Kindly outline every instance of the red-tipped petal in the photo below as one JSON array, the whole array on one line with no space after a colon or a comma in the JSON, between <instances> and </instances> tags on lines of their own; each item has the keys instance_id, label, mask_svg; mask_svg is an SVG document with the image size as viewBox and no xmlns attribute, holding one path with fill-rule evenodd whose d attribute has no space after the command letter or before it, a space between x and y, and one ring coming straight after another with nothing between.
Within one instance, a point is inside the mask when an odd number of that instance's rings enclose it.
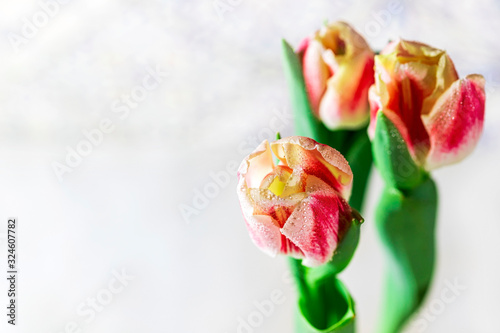
<instances>
[{"instance_id":1,"label":"red-tipped petal","mask_svg":"<svg viewBox=\"0 0 500 333\"><path fill-rule=\"evenodd\" d=\"M324 49L322 45L314 39L309 41L307 48L305 50L303 58L303 70L306 87L312 110L318 115L319 106L322 97L326 89L326 84L330 75L330 71L324 61L322 56Z\"/></svg>"},{"instance_id":2,"label":"red-tipped petal","mask_svg":"<svg viewBox=\"0 0 500 333\"><path fill-rule=\"evenodd\" d=\"M423 116L425 125L430 136L431 144L431 149L427 157L426 169L429 170L442 166L458 162L467 156L477 144L483 128L485 104L484 79L481 75L470 75L465 78L457 81L438 99L435 106L428 116Z\"/></svg>"},{"instance_id":3,"label":"red-tipped petal","mask_svg":"<svg viewBox=\"0 0 500 333\"><path fill-rule=\"evenodd\" d=\"M287 221L281 231L283 235L299 248L302 252L304 257L303 264L307 266L318 266L330 260L337 246L340 226L339 221L339 196L331 188L318 178L311 176L308 181L308 187L315 190L305 199L301 201Z\"/></svg>"}]
</instances>

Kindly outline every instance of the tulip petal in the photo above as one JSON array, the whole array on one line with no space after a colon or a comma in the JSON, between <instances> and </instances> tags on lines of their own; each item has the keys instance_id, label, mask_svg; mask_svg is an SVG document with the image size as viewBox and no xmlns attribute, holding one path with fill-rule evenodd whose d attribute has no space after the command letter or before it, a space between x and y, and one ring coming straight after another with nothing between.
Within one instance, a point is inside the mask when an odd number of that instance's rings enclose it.
<instances>
[{"instance_id":1,"label":"tulip petal","mask_svg":"<svg viewBox=\"0 0 500 333\"><path fill-rule=\"evenodd\" d=\"M296 136L282 139L272 143L271 149L281 162L293 169L301 169L308 175L313 175L321 179L332 187L341 194L347 201L349 197L352 185L352 172L347 161L338 151L326 145L318 143L310 138Z\"/></svg>"},{"instance_id":2,"label":"tulip petal","mask_svg":"<svg viewBox=\"0 0 500 333\"><path fill-rule=\"evenodd\" d=\"M370 109L370 123L368 127L368 134L371 140L372 139L373 139L375 131L377 116L379 109L380 111L382 107L382 103L380 97L381 96L377 93L377 89L374 83L369 89L368 94Z\"/></svg>"},{"instance_id":3,"label":"tulip petal","mask_svg":"<svg viewBox=\"0 0 500 333\"><path fill-rule=\"evenodd\" d=\"M273 171L274 165L272 154L268 140L264 140L256 149L256 150L243 160L239 167L238 172L238 178L243 177L246 181L246 186L250 188L258 188L264 178L268 174Z\"/></svg>"},{"instance_id":4,"label":"tulip petal","mask_svg":"<svg viewBox=\"0 0 500 333\"><path fill-rule=\"evenodd\" d=\"M269 255L274 256L278 253L281 246L281 240L280 227L278 222L273 220L271 216L261 215L254 215L254 203L249 194L249 190L244 176L240 175L237 191L238 196L242 212L251 238L257 247Z\"/></svg>"},{"instance_id":5,"label":"tulip petal","mask_svg":"<svg viewBox=\"0 0 500 333\"><path fill-rule=\"evenodd\" d=\"M334 129L355 129L361 127L369 120L368 89L374 81L373 74L373 53L365 52L342 65L336 73L328 81L326 91L321 101L319 108L319 116L327 128Z\"/></svg>"},{"instance_id":6,"label":"tulip petal","mask_svg":"<svg viewBox=\"0 0 500 333\"><path fill-rule=\"evenodd\" d=\"M253 215L251 216L245 216L245 221L251 238L255 245L265 253L273 257L280 252L281 246L281 240L282 236L279 229L273 220L270 216L262 215Z\"/></svg>"},{"instance_id":7,"label":"tulip petal","mask_svg":"<svg viewBox=\"0 0 500 333\"><path fill-rule=\"evenodd\" d=\"M429 115L423 117L426 128L430 135L431 145L431 149L427 158L426 169L429 170L442 166L458 162L464 158L471 152L478 142L483 127L485 106L484 78L480 75L470 75L465 78L457 81L438 99L435 106Z\"/></svg>"},{"instance_id":8,"label":"tulip petal","mask_svg":"<svg viewBox=\"0 0 500 333\"><path fill-rule=\"evenodd\" d=\"M275 195L270 191L266 189L248 189L247 193L249 202L250 202L253 208L252 215L266 215L271 216L276 223L276 226L281 228L293 211L295 207L300 201L306 197L306 193L297 193L284 198Z\"/></svg>"},{"instance_id":9,"label":"tulip petal","mask_svg":"<svg viewBox=\"0 0 500 333\"><path fill-rule=\"evenodd\" d=\"M377 95L379 101L372 101L372 104L380 103L382 107L381 109L397 128L407 145L410 152L415 160L421 162L426 154L429 146L429 139L421 118L422 105L425 97L421 84L420 79L426 77L429 70L431 70L429 66L422 64L412 67L407 64L400 64L401 59L396 58L396 53L392 53L387 55L380 55L375 58L376 76L376 86L375 93L369 96L372 98ZM371 128L372 134L374 131L373 122ZM374 114L371 119L374 120Z\"/></svg>"},{"instance_id":10,"label":"tulip petal","mask_svg":"<svg viewBox=\"0 0 500 333\"><path fill-rule=\"evenodd\" d=\"M306 195L306 193L298 193L285 199L280 198L267 189L251 188L247 188L245 177L240 177L237 192L244 219L251 238L255 245L268 255L274 256L278 253L282 253L291 255L295 257L301 257L302 252L281 234L280 229L284 224L297 205Z\"/></svg>"},{"instance_id":11,"label":"tulip petal","mask_svg":"<svg viewBox=\"0 0 500 333\"><path fill-rule=\"evenodd\" d=\"M309 41L308 46L304 53L303 60L303 68L304 78L309 99L312 109L318 117L319 105L326 87L327 80L330 75L330 71L324 61L322 56L324 49L322 45L316 40L313 39Z\"/></svg>"},{"instance_id":12,"label":"tulip petal","mask_svg":"<svg viewBox=\"0 0 500 333\"><path fill-rule=\"evenodd\" d=\"M379 54L384 55L389 54L395 52L398 46L401 42L402 41L399 37L398 39L390 41L389 42Z\"/></svg>"},{"instance_id":13,"label":"tulip petal","mask_svg":"<svg viewBox=\"0 0 500 333\"><path fill-rule=\"evenodd\" d=\"M332 257L337 245L341 229L346 229L345 225L340 225L339 215L341 210L339 206L339 196L330 187L317 177L310 176L308 180L308 188L315 190L308 197L300 202L281 230L282 234L294 244L303 252L304 256L303 264L307 266L317 266L329 261Z\"/></svg>"}]
</instances>

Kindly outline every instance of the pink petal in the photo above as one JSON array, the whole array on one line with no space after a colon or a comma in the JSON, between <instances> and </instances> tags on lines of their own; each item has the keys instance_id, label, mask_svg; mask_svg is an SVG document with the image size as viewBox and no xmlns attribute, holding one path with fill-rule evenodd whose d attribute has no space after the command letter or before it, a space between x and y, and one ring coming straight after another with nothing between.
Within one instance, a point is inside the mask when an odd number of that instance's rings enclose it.
<instances>
[{"instance_id":1,"label":"pink petal","mask_svg":"<svg viewBox=\"0 0 500 333\"><path fill-rule=\"evenodd\" d=\"M383 112L393 123L398 129L408 146L409 151L417 162L422 163L430 145L428 135L421 119L423 103L428 94L432 93L432 89L425 89L423 78L427 77L429 73L435 71L433 66L414 62L402 64L392 55L378 56L376 60L378 76L377 81L377 92L380 96L383 107Z\"/></svg>"},{"instance_id":2,"label":"pink petal","mask_svg":"<svg viewBox=\"0 0 500 333\"><path fill-rule=\"evenodd\" d=\"M378 111L381 110L382 106L381 100L379 95L377 93L375 84L373 84L370 88L368 92L369 103L370 107L370 123L368 129L368 135L369 135L372 140L373 138L375 133L375 129L377 116Z\"/></svg>"},{"instance_id":3,"label":"pink petal","mask_svg":"<svg viewBox=\"0 0 500 333\"><path fill-rule=\"evenodd\" d=\"M303 56L309 45L311 38L309 37L302 40L302 41L299 45L296 51L296 53L300 56L298 57L303 57Z\"/></svg>"},{"instance_id":4,"label":"pink petal","mask_svg":"<svg viewBox=\"0 0 500 333\"><path fill-rule=\"evenodd\" d=\"M427 158L426 169L429 170L445 165L455 163L463 159L473 150L477 143L481 134L483 127L485 105L484 78L480 75L470 75L465 78L457 81L439 98L430 114L424 117L424 123L430 135L431 149Z\"/></svg>"},{"instance_id":5,"label":"pink petal","mask_svg":"<svg viewBox=\"0 0 500 333\"><path fill-rule=\"evenodd\" d=\"M322 54L324 50L323 46L317 41L313 39L309 43L307 48L304 53L303 60L303 70L306 87L312 110L318 116L319 105L324 92L326 88L326 83L330 73L328 67L323 60Z\"/></svg>"},{"instance_id":6,"label":"pink petal","mask_svg":"<svg viewBox=\"0 0 500 333\"><path fill-rule=\"evenodd\" d=\"M334 192L331 188L318 178L311 176L308 181L310 189L318 189L310 194L297 207L281 230L282 234L302 251L304 258L303 264L307 266L317 266L327 262L331 259L337 246L339 233L341 228L340 224L339 215L340 211L339 207L340 199L338 194Z\"/></svg>"},{"instance_id":7,"label":"pink petal","mask_svg":"<svg viewBox=\"0 0 500 333\"><path fill-rule=\"evenodd\" d=\"M273 257L280 252L282 245L282 236L279 228L270 216L262 215L252 215L250 216L245 216L245 221L251 238L255 245L265 253Z\"/></svg>"},{"instance_id":8,"label":"pink petal","mask_svg":"<svg viewBox=\"0 0 500 333\"><path fill-rule=\"evenodd\" d=\"M351 105L350 109L355 110L361 107L366 111L367 110L368 90L374 82L374 58L373 53L369 52L365 57L364 64L365 65L359 68L362 68L361 75L358 80L357 90L356 88L351 99Z\"/></svg>"}]
</instances>

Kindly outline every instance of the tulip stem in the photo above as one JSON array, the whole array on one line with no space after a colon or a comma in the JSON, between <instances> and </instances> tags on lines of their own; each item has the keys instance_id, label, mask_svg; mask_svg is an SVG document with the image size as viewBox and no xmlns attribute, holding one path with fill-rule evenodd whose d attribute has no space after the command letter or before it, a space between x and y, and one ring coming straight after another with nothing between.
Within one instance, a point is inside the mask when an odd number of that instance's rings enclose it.
<instances>
[{"instance_id":1,"label":"tulip stem","mask_svg":"<svg viewBox=\"0 0 500 333\"><path fill-rule=\"evenodd\" d=\"M376 226L386 252L385 291L377 333L399 333L412 314L420 307L429 288L433 276L435 261L435 227L437 208L437 192L436 187L432 179L428 178L425 182L411 190L401 191L390 186L386 187L376 210Z\"/></svg>"},{"instance_id":2,"label":"tulip stem","mask_svg":"<svg viewBox=\"0 0 500 333\"><path fill-rule=\"evenodd\" d=\"M365 128L357 131L349 142L349 146L347 147L345 156L349 163L353 174L353 182L352 193L348 204L353 208L361 212L363 211L363 208L367 186L373 162L371 144Z\"/></svg>"}]
</instances>

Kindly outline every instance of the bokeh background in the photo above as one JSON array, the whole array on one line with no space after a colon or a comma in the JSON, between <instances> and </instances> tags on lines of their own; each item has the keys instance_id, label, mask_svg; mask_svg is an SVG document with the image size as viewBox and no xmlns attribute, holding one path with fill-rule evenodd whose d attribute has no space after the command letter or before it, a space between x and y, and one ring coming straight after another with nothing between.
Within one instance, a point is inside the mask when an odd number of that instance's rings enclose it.
<instances>
[{"instance_id":1,"label":"bokeh background","mask_svg":"<svg viewBox=\"0 0 500 333\"><path fill-rule=\"evenodd\" d=\"M236 182L234 166L264 138L271 139L276 128L285 136L293 134L290 103L281 62L281 38L295 45L325 22L341 19L350 22L377 50L396 37L422 41L448 51L462 77L473 72L485 75L487 82L487 111L484 133L476 150L465 162L434 172L441 196L438 227L439 253L435 282L421 314L425 327L409 325L407 332L499 332L500 290L500 224L498 219L500 131L500 42L500 2L492 0L392 1L333 0L329 1L169 0L71 0L20 1L0 4L0 242L3 273L5 265L7 217L16 216L19 222L19 271L18 326L6 325L7 279L0 278L1 332L107 332L205 332L209 333L250 332L292 332L295 292L287 276L286 258L269 258L258 250L249 239L235 194ZM377 316L382 276L382 254L373 225L373 212L382 186L378 173L373 173L360 245L352 263L341 276L357 301L359 332L372 332ZM273 293L282 294L281 301L253 327L238 329L259 311L259 307ZM442 303L442 295L457 283L461 286L452 302ZM85 152L79 160L72 151Z\"/></svg>"}]
</instances>

